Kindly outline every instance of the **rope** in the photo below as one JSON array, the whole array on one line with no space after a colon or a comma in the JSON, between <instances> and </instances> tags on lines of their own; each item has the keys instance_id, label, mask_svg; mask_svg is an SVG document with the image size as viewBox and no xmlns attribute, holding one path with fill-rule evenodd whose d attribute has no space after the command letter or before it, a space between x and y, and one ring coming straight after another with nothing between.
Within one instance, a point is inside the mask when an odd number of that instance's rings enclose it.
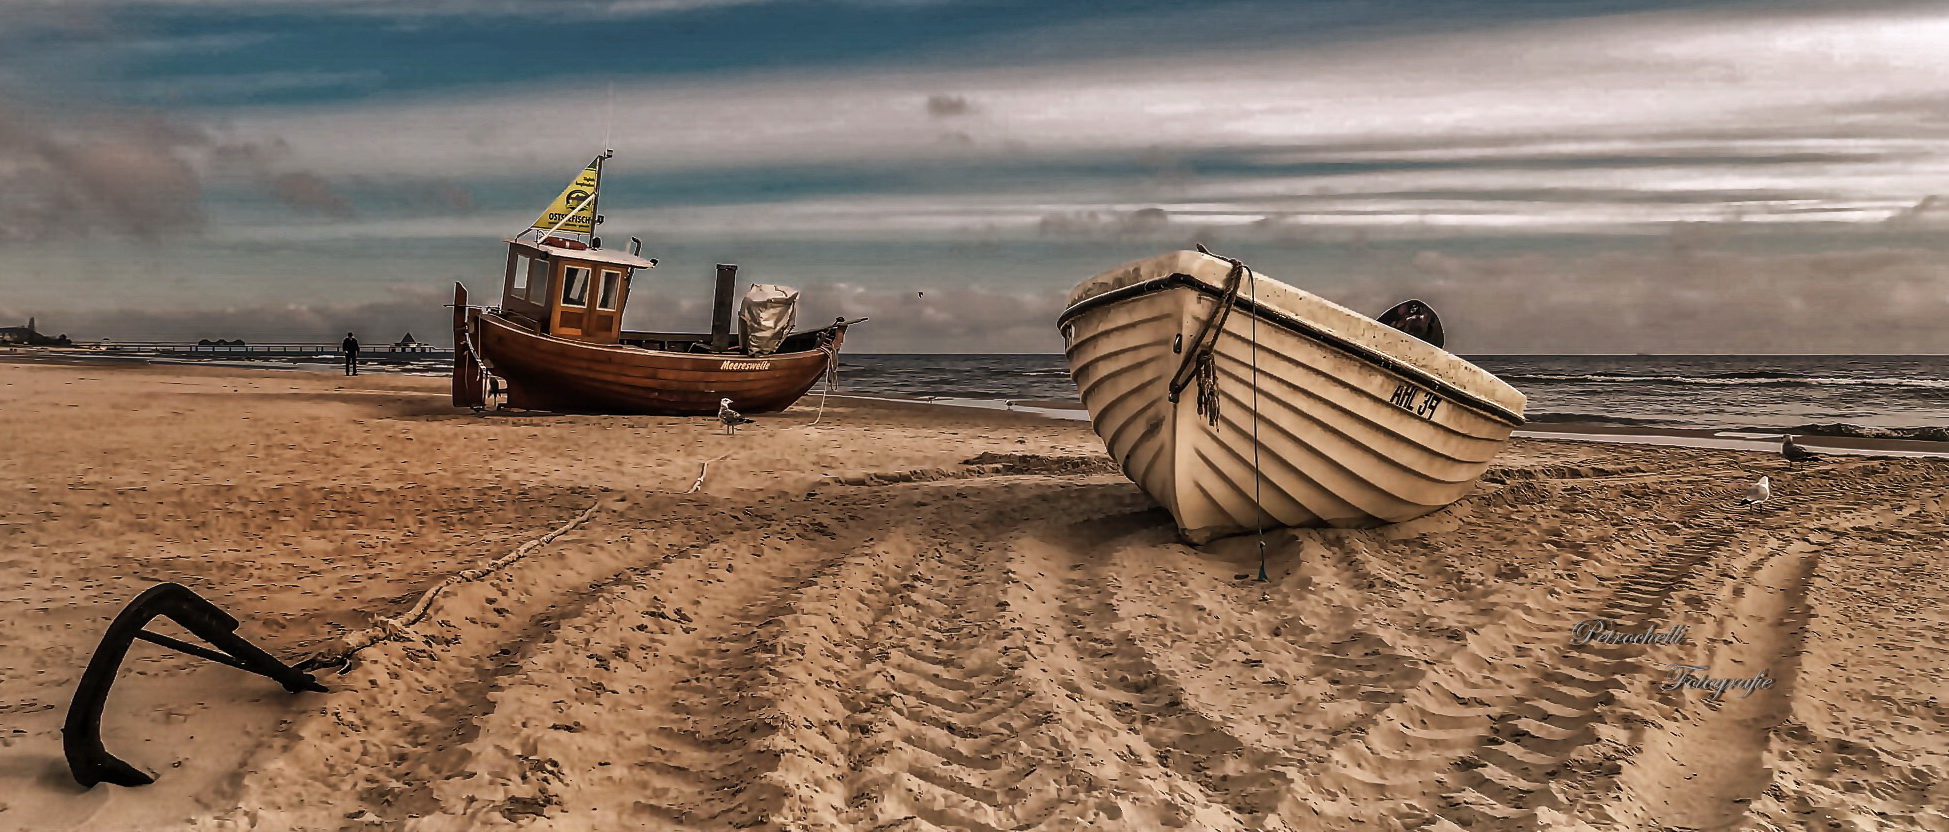
<instances>
[{"instance_id":1,"label":"rope","mask_svg":"<svg viewBox=\"0 0 1949 832\"><path fill-rule=\"evenodd\" d=\"M494 392L494 385L491 380L492 376L487 364L478 352L473 342L474 334L474 327L469 322L467 337L460 339L465 348L467 353L473 360L480 378L482 403L479 407L484 409L488 404ZM468 307L473 308L485 309L488 307Z\"/></svg>"},{"instance_id":2,"label":"rope","mask_svg":"<svg viewBox=\"0 0 1949 832\"><path fill-rule=\"evenodd\" d=\"M409 629L427 616L434 601L448 588L461 583L477 581L503 569L586 522L597 513L604 500L599 499L578 516L553 530L520 546L508 554L473 569L469 569L449 576L425 591L413 607L400 616L379 619L372 627L344 636L340 650L317 654L300 662L297 666L302 671L347 665L356 653L382 642L401 639L410 635Z\"/></svg>"},{"instance_id":3,"label":"rope","mask_svg":"<svg viewBox=\"0 0 1949 832\"><path fill-rule=\"evenodd\" d=\"M1220 403L1218 392L1215 362L1212 351L1207 350L1199 357L1196 378L1198 390L1196 401L1196 412L1206 416L1210 427L1216 428L1218 424Z\"/></svg>"},{"instance_id":4,"label":"rope","mask_svg":"<svg viewBox=\"0 0 1949 832\"><path fill-rule=\"evenodd\" d=\"M705 460L700 463L700 472L690 488L682 493L687 494L692 494L698 492L704 484L708 471L708 465L713 462L722 461L732 455L728 452L715 458L709 460Z\"/></svg>"},{"instance_id":5,"label":"rope","mask_svg":"<svg viewBox=\"0 0 1949 832\"><path fill-rule=\"evenodd\" d=\"M1251 369L1255 521L1259 562L1258 581L1268 582L1264 521L1266 516L1262 496L1261 444L1259 434L1260 423L1257 330L1258 314L1252 314L1251 318ZM1258 309L1256 301L1256 276L1247 268L1247 273L1250 284L1250 299L1254 309Z\"/></svg>"},{"instance_id":6,"label":"rope","mask_svg":"<svg viewBox=\"0 0 1949 832\"><path fill-rule=\"evenodd\" d=\"M814 420L808 427L816 426L822 419L827 397L836 387L838 382L839 365L837 351L829 343L820 345L820 351L827 355L827 364L825 374L825 385L822 391L817 413Z\"/></svg>"},{"instance_id":7,"label":"rope","mask_svg":"<svg viewBox=\"0 0 1949 832\"><path fill-rule=\"evenodd\" d=\"M1185 387L1196 381L1198 385L1197 413L1206 416L1212 428L1217 426L1219 417L1219 402L1213 350L1234 305L1241 282L1247 270L1240 260L1222 257L1231 264L1224 291L1214 312L1203 324L1170 383L1167 399L1175 403Z\"/></svg>"},{"instance_id":8,"label":"rope","mask_svg":"<svg viewBox=\"0 0 1949 832\"><path fill-rule=\"evenodd\" d=\"M1169 400L1175 402L1185 386L1195 379L1198 386L1197 412L1207 417L1209 426L1218 427L1220 402L1214 356L1216 343L1236 302L1241 282L1249 282L1249 301L1256 311L1256 274L1239 259L1220 257L1231 264L1218 309L1205 321L1194 341L1191 353L1186 356L1170 385ZM1255 511L1255 529L1259 559L1258 581L1269 581L1265 537L1265 513L1262 491L1263 480L1261 458L1257 314L1252 314L1250 320L1253 496ZM1218 257L1201 245L1197 248L1201 253Z\"/></svg>"}]
</instances>

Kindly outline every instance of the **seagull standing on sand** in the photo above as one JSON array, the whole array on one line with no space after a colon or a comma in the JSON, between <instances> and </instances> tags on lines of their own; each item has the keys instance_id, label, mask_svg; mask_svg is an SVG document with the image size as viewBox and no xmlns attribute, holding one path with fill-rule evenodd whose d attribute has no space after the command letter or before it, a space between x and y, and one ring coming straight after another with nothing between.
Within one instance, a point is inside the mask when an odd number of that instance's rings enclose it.
<instances>
[{"instance_id":1,"label":"seagull standing on sand","mask_svg":"<svg viewBox=\"0 0 1949 832\"><path fill-rule=\"evenodd\" d=\"M1796 443L1792 435L1787 435L1784 439L1781 450L1782 456L1790 462L1802 462L1818 459L1819 455L1812 452Z\"/></svg>"},{"instance_id":2,"label":"seagull standing on sand","mask_svg":"<svg viewBox=\"0 0 1949 832\"><path fill-rule=\"evenodd\" d=\"M1771 493L1770 482L1768 476L1762 476L1746 493L1740 504L1756 506L1770 499Z\"/></svg>"},{"instance_id":3,"label":"seagull standing on sand","mask_svg":"<svg viewBox=\"0 0 1949 832\"><path fill-rule=\"evenodd\" d=\"M736 411L730 407L731 403L731 398L721 398L717 416L723 424L727 434L734 434L738 425L754 423L754 420L744 417Z\"/></svg>"}]
</instances>

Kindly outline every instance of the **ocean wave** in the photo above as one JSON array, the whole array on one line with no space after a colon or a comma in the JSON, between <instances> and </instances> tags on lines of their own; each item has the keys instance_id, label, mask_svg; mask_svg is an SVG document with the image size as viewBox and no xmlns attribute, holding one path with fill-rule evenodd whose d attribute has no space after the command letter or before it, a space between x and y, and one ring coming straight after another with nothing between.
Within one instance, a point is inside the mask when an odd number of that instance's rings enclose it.
<instances>
[{"instance_id":1,"label":"ocean wave","mask_svg":"<svg viewBox=\"0 0 1949 832\"><path fill-rule=\"evenodd\" d=\"M1611 373L1563 374L1529 373L1512 373L1498 376L1507 382L1584 383L1632 383L1711 386L1836 387L1858 386L1927 389L1949 389L1949 379L1915 378L1807 376L1772 373L1731 373L1702 376L1648 376Z\"/></svg>"},{"instance_id":2,"label":"ocean wave","mask_svg":"<svg viewBox=\"0 0 1949 832\"><path fill-rule=\"evenodd\" d=\"M1523 414L1525 421L1531 423L1582 423L1625 426L1663 427L1686 427L1688 423L1674 420L1569 412L1539 412Z\"/></svg>"},{"instance_id":3,"label":"ocean wave","mask_svg":"<svg viewBox=\"0 0 1949 832\"><path fill-rule=\"evenodd\" d=\"M1876 427L1842 423L1805 424L1787 428L1756 428L1755 430L1774 431L1796 435L1844 437L1875 439L1898 439L1943 442L1949 442L1949 428L1936 426L1924 427Z\"/></svg>"}]
</instances>

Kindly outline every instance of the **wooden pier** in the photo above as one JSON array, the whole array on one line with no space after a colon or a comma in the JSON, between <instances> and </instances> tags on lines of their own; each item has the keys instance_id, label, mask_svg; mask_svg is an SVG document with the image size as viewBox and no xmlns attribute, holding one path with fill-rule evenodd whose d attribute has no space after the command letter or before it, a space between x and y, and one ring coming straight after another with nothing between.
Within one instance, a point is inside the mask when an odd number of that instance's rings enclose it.
<instances>
[{"instance_id":1,"label":"wooden pier","mask_svg":"<svg viewBox=\"0 0 1949 832\"><path fill-rule=\"evenodd\" d=\"M187 358L243 360L288 358L339 358L342 354L339 343L285 342L247 343L231 342L104 341L75 343L73 350L113 355L179 357ZM454 351L419 343L404 344L376 344L362 347L358 357L363 361L451 360Z\"/></svg>"}]
</instances>

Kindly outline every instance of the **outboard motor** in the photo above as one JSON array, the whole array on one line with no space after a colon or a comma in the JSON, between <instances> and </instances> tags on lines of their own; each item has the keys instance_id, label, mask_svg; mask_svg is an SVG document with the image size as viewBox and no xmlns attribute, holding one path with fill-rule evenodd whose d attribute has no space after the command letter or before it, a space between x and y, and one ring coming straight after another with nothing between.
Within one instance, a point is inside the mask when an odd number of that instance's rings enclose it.
<instances>
[{"instance_id":1,"label":"outboard motor","mask_svg":"<svg viewBox=\"0 0 1949 832\"><path fill-rule=\"evenodd\" d=\"M1442 323L1432 307L1416 298L1398 304L1380 316L1378 322L1406 333L1437 347L1443 347L1445 339Z\"/></svg>"}]
</instances>

